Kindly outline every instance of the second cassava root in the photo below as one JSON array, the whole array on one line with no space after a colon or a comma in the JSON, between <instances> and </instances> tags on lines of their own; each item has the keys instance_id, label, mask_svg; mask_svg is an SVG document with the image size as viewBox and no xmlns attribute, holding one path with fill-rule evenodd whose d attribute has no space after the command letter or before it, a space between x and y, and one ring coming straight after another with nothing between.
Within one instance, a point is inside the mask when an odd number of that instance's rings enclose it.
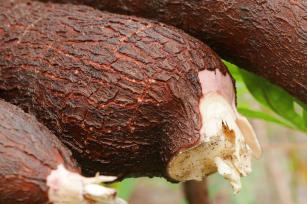
<instances>
[{"instance_id":1,"label":"second cassava root","mask_svg":"<svg viewBox=\"0 0 307 204\"><path fill-rule=\"evenodd\" d=\"M47 193L48 189L46 182L47 178L51 171L61 164L67 166L65 167L78 173L79 169L74 161L70 152L47 128L37 122L34 117L25 113L19 108L10 104L0 100L0 204L40 204L48 202L48 197Z\"/></svg>"},{"instance_id":2,"label":"second cassava root","mask_svg":"<svg viewBox=\"0 0 307 204\"><path fill-rule=\"evenodd\" d=\"M207 175L217 171L230 181L236 192L240 189L240 176L248 174L251 170L250 165L252 150L256 156L260 155L259 145L252 129L247 120L238 114L236 110L234 82L218 56L209 48L201 42L170 26L144 19L101 12L86 6L63 5L34 2L16 4L0 1L0 83L0 97L21 107L26 111L34 115L51 130L72 150L85 175L94 175L97 171L105 174L123 177L132 176L162 176L174 181L199 180Z\"/></svg>"},{"instance_id":3,"label":"second cassava root","mask_svg":"<svg viewBox=\"0 0 307 204\"><path fill-rule=\"evenodd\" d=\"M98 176L91 178L85 178L79 175L80 170L72 157L71 152L44 126L37 121L34 117L27 114L17 107L4 101L0 100L0 195L0 204L45 204L49 203L54 204L124 204L122 200L116 198L116 194L115 190L98 185L102 182L111 181L115 179L111 177Z\"/></svg>"}]
</instances>

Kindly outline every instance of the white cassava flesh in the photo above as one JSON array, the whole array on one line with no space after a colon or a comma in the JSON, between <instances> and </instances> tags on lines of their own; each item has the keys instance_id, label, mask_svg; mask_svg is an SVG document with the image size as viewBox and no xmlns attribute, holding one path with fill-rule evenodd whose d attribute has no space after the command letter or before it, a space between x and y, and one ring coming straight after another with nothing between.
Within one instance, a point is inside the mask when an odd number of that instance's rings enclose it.
<instances>
[{"instance_id":1,"label":"white cassava flesh","mask_svg":"<svg viewBox=\"0 0 307 204\"><path fill-rule=\"evenodd\" d=\"M212 173L217 172L230 182L233 188L235 193L239 192L241 188L240 176L245 176L251 172L251 162L252 154L259 158L261 154L261 149L256 136L251 126L245 117L241 116L236 110L234 89L231 80L229 76L224 76L219 71L211 72L205 70L199 74L200 81L202 85L203 95L200 101L199 107L202 120L202 126L200 130L200 134L201 138L197 146L179 152L170 162L168 168L168 173L170 177L178 181L197 180L201 180ZM223 84L225 88L217 87ZM209 86L203 85L208 83L210 82Z\"/></svg>"},{"instance_id":2,"label":"white cassava flesh","mask_svg":"<svg viewBox=\"0 0 307 204\"><path fill-rule=\"evenodd\" d=\"M102 182L109 182L114 181L117 177L107 176L98 176L90 178L87 178L75 173L68 171L63 165L59 165L57 169L52 171L47 178L47 186L49 187L48 194L49 199L51 203L56 204L126 204L126 202L116 197L116 190L102 186Z\"/></svg>"}]
</instances>

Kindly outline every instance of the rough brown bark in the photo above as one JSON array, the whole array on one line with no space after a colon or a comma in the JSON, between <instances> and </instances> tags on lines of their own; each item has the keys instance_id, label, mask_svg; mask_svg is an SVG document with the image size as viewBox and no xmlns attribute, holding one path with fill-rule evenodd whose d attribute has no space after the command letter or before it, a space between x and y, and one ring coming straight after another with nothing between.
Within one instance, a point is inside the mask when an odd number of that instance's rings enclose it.
<instances>
[{"instance_id":1,"label":"rough brown bark","mask_svg":"<svg viewBox=\"0 0 307 204\"><path fill-rule=\"evenodd\" d=\"M74 171L79 171L71 156L71 152L44 126L38 123L36 119L15 106L4 101L0 100L0 185L0 204L40 204L47 203L48 199L47 192L48 188L46 184L46 178L54 168L55 170L59 164L63 164L68 168Z\"/></svg>"},{"instance_id":2,"label":"rough brown bark","mask_svg":"<svg viewBox=\"0 0 307 204\"><path fill-rule=\"evenodd\" d=\"M186 198L189 204L210 204L209 193L207 187L207 182L205 178L204 181L188 181L184 183L183 182L184 191Z\"/></svg>"},{"instance_id":3,"label":"rough brown bark","mask_svg":"<svg viewBox=\"0 0 307 204\"><path fill-rule=\"evenodd\" d=\"M241 67L251 71L266 78L272 82L280 86L307 104L307 51L306 53L307 38L306 1L302 0L236 0L232 1L224 0L52 0L59 2L65 2L82 3L93 6L99 9L151 18L170 24L182 29L207 43L222 57L233 62Z\"/></svg>"},{"instance_id":4,"label":"rough brown bark","mask_svg":"<svg viewBox=\"0 0 307 204\"><path fill-rule=\"evenodd\" d=\"M28 112L32 113L51 130L72 150L74 155L81 165L84 173L93 175L98 172L120 176L166 176L166 167L172 156L182 149L192 146L198 142L201 123L198 104L202 94L197 71L205 69L215 72L218 68L223 74L227 74L227 70L213 51L197 40L172 27L139 18L106 13L84 6L49 4L34 2L26 4L13 4L0 0L0 77L0 97L18 105Z\"/></svg>"}]
</instances>

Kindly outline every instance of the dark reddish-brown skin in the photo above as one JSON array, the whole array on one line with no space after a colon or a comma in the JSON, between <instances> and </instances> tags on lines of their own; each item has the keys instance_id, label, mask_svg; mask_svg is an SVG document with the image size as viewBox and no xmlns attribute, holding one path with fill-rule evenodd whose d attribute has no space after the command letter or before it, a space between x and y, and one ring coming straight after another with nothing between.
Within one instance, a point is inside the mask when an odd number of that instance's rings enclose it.
<instances>
[{"instance_id":1,"label":"dark reddish-brown skin","mask_svg":"<svg viewBox=\"0 0 307 204\"><path fill-rule=\"evenodd\" d=\"M84 6L45 4L36 2L25 4L10 4L5 1L0 1L0 78L0 97L18 105L28 112L32 113L51 130L70 148L82 167L85 174L92 175L98 171L102 173L120 176L166 176L166 165L175 153L198 142L201 122L198 105L202 93L198 77L198 71L204 69L214 71L218 69L226 74L227 70L213 51L199 41L174 28L155 22L139 18L106 13Z\"/></svg>"},{"instance_id":2,"label":"dark reddish-brown skin","mask_svg":"<svg viewBox=\"0 0 307 204\"><path fill-rule=\"evenodd\" d=\"M50 174L51 170L56 169L59 164L63 164L69 169L75 171L79 171L71 156L71 152L59 141L57 137L50 132L47 128L39 123L34 117L27 114L17 107L2 100L0 100L0 204L40 204L47 203L48 200L47 193L46 177Z\"/></svg>"},{"instance_id":3,"label":"dark reddish-brown skin","mask_svg":"<svg viewBox=\"0 0 307 204\"><path fill-rule=\"evenodd\" d=\"M207 43L222 57L233 62L241 67L253 72L268 79L286 90L307 104L307 20L306 16L307 4L305 0L192 0L54 0L58 2L84 3L100 9L151 18L170 24L182 29Z\"/></svg>"}]
</instances>

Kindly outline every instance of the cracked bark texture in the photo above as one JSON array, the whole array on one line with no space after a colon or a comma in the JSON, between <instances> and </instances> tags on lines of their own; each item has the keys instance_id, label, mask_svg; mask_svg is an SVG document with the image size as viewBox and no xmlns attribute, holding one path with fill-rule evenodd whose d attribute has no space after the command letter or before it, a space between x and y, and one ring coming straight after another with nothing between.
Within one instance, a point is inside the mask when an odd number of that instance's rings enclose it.
<instances>
[{"instance_id":1,"label":"cracked bark texture","mask_svg":"<svg viewBox=\"0 0 307 204\"><path fill-rule=\"evenodd\" d=\"M83 3L100 9L105 10L155 19L162 22L173 25L180 28L205 42L212 48L222 57L240 66L261 76L282 87L290 93L303 101L307 104L307 20L306 16L307 6L307 1L301 0L192 0L51 0L58 2L69 2L79 4Z\"/></svg>"},{"instance_id":2,"label":"cracked bark texture","mask_svg":"<svg viewBox=\"0 0 307 204\"><path fill-rule=\"evenodd\" d=\"M46 178L53 169L56 169L58 164L63 164L68 168L75 171L79 171L76 165L72 158L71 152L59 141L57 137L50 132L47 128L39 123L34 117L27 114L17 107L2 100L0 100L0 181L0 203L5 204L38 204L47 203L48 199L47 192Z\"/></svg>"},{"instance_id":3,"label":"cracked bark texture","mask_svg":"<svg viewBox=\"0 0 307 204\"><path fill-rule=\"evenodd\" d=\"M180 150L194 145L198 142L201 123L198 105L202 94L197 71L205 69L214 71L218 69L224 74L228 74L227 70L216 54L209 48L197 40L172 27L144 19L102 12L86 6L47 4L32 2L17 4L1 0L0 8L0 97L23 108L27 112L32 113L51 130L71 149L86 175L93 175L98 171L106 175L115 175L120 177L133 176L166 176L166 167L170 159Z\"/></svg>"}]
</instances>

